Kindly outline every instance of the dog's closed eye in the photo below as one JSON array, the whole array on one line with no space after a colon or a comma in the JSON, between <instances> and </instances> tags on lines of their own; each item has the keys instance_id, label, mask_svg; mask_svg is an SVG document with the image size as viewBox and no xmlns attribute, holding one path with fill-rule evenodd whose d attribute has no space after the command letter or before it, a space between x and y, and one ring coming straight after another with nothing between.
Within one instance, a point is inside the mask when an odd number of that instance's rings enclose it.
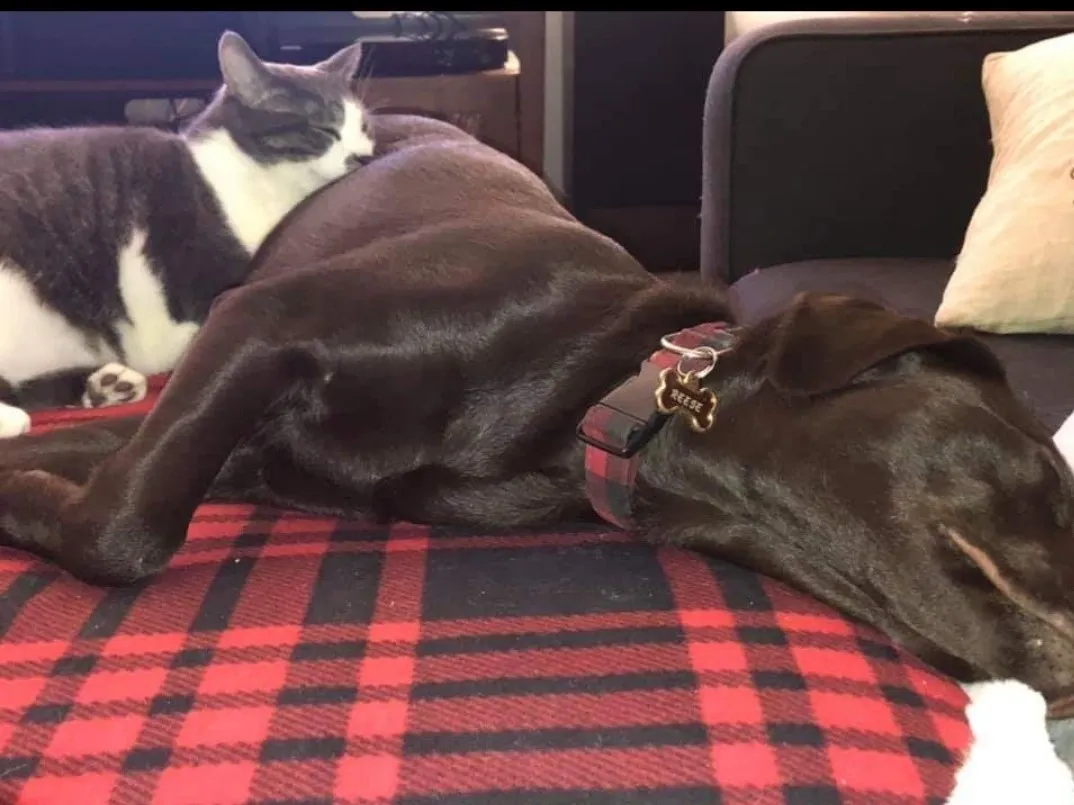
<instances>
[{"instance_id":1,"label":"dog's closed eye","mask_svg":"<svg viewBox=\"0 0 1074 805\"><path fill-rule=\"evenodd\" d=\"M1069 617L1055 610L1036 599L1012 580L987 551L973 544L955 529L941 525L940 531L966 556L971 560L999 592L1021 609L1048 624L1074 642L1074 624ZM1043 640L1038 640L1036 648L1043 647Z\"/></svg>"}]
</instances>

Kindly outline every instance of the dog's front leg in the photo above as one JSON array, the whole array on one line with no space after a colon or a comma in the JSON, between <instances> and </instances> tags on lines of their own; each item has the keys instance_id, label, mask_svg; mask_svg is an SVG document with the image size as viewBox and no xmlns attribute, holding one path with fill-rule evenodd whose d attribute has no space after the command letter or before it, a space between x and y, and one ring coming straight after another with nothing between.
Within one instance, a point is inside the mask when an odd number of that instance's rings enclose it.
<instances>
[{"instance_id":1,"label":"dog's front leg","mask_svg":"<svg viewBox=\"0 0 1074 805\"><path fill-rule=\"evenodd\" d=\"M14 546L45 555L82 580L100 584L129 584L159 572L183 543L190 520L217 473L237 444L256 428L260 415L313 364L308 352L285 346L279 327L263 327L263 312L237 298L219 304L161 395L157 405L127 444L108 456L82 485L39 469L0 470L0 537ZM258 335L259 330L271 331L271 336Z\"/></svg>"}]
</instances>

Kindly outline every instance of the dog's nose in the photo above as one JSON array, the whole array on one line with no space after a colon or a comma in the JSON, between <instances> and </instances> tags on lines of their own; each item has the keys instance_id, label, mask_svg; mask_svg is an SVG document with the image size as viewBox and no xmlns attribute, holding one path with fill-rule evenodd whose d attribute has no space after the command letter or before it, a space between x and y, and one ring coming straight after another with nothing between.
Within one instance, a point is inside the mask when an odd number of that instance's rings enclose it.
<instances>
[{"instance_id":1,"label":"dog's nose","mask_svg":"<svg viewBox=\"0 0 1074 805\"><path fill-rule=\"evenodd\" d=\"M372 160L372 156L367 156L352 154L347 156L346 161L346 167L349 169L353 169L367 165Z\"/></svg>"}]
</instances>

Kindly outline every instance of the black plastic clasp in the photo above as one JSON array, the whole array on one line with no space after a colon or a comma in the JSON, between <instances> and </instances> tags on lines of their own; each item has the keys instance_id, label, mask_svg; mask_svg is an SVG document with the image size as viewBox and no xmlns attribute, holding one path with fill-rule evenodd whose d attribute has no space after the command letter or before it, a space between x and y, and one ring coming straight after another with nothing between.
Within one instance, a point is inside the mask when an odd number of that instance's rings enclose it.
<instances>
[{"instance_id":1,"label":"black plastic clasp","mask_svg":"<svg viewBox=\"0 0 1074 805\"><path fill-rule=\"evenodd\" d=\"M662 428L669 417L656 409L655 391L659 383L660 368L653 363L645 362L639 374L621 384L604 397L595 407L602 407L620 415L622 426L616 429L616 433L594 434L585 432L586 416L578 426L577 435L581 441L617 457L630 458L640 451Z\"/></svg>"}]
</instances>

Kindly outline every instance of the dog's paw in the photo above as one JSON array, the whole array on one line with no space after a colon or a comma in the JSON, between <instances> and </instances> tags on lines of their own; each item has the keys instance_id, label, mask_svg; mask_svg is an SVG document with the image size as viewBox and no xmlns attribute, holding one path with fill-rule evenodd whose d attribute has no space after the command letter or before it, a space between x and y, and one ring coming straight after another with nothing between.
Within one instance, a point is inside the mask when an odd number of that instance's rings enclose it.
<instances>
[{"instance_id":1,"label":"dog's paw","mask_svg":"<svg viewBox=\"0 0 1074 805\"><path fill-rule=\"evenodd\" d=\"M11 438L30 432L31 427L31 418L26 412L19 408L6 404L0 403L0 439Z\"/></svg>"},{"instance_id":2,"label":"dog's paw","mask_svg":"<svg viewBox=\"0 0 1074 805\"><path fill-rule=\"evenodd\" d=\"M110 363L97 370L87 378L85 389L81 401L83 408L98 408L140 401L146 396L148 386L147 379L141 373L117 363Z\"/></svg>"}]
</instances>

